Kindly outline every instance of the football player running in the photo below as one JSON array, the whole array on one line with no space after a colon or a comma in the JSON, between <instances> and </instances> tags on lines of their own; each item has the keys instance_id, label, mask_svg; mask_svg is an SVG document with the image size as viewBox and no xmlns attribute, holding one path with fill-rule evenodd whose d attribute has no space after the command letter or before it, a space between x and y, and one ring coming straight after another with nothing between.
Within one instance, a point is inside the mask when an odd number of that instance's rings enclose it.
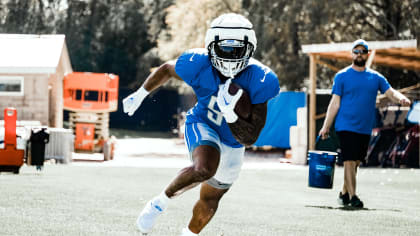
<instances>
[{"instance_id":1,"label":"football player running","mask_svg":"<svg viewBox=\"0 0 420 236\"><path fill-rule=\"evenodd\" d=\"M196 105L188 111L185 126L185 140L192 162L191 166L182 169L171 182L162 192L147 203L137 219L137 226L142 233L146 234L150 232L158 217L166 210L172 198L201 183L200 196L193 209L193 215L188 225L182 231L181 236L192 235L198 235L215 214L220 200L238 177L241 168L245 150L244 145L251 145L256 141L265 124L267 112L267 102L279 93L279 85L277 77L270 69L251 57L256 49L257 41L252 25L245 17L237 14L229 13L220 16L212 21L210 29L206 31L205 48L187 50L176 61L169 61L161 65L158 69L151 73L140 88L123 100L124 112L131 116L139 107L147 95L152 91L158 88L171 78L182 80L194 89L198 101ZM243 91L239 90L233 95L229 94L228 89L232 80L248 92L252 104L251 115L246 119L238 116L233 110Z\"/></svg>"}]
</instances>

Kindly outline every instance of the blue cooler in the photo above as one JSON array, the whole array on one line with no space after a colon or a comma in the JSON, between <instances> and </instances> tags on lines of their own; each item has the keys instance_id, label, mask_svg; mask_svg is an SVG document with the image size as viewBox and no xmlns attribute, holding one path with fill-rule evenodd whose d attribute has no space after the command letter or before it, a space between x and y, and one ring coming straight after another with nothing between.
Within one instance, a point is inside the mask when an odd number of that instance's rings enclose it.
<instances>
[{"instance_id":1,"label":"blue cooler","mask_svg":"<svg viewBox=\"0 0 420 236\"><path fill-rule=\"evenodd\" d=\"M336 152L320 151L308 151L309 175L309 184L308 182L309 187L323 188L330 189L333 187L334 173L337 154Z\"/></svg>"}]
</instances>

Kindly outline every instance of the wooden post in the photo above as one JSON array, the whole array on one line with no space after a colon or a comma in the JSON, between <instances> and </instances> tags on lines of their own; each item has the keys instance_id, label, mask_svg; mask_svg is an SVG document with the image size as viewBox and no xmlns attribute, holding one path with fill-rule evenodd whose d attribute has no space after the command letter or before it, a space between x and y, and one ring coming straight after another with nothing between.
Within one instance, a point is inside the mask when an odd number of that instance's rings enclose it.
<instances>
[{"instance_id":1,"label":"wooden post","mask_svg":"<svg viewBox=\"0 0 420 236\"><path fill-rule=\"evenodd\" d=\"M316 118L315 120L316 112L316 65L315 56L312 54L310 54L310 69L309 73L310 85L310 98L309 125L309 145L308 149L310 150L314 150L315 148L316 132Z\"/></svg>"},{"instance_id":2,"label":"wooden post","mask_svg":"<svg viewBox=\"0 0 420 236\"><path fill-rule=\"evenodd\" d=\"M373 62L376 52L376 50L372 50L367 60L366 65L367 68L370 68Z\"/></svg>"}]
</instances>

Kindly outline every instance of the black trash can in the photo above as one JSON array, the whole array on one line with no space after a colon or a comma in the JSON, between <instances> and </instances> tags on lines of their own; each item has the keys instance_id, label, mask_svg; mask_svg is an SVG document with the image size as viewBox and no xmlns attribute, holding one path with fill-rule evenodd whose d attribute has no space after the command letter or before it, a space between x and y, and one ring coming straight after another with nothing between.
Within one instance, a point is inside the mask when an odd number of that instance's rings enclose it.
<instances>
[{"instance_id":1,"label":"black trash can","mask_svg":"<svg viewBox=\"0 0 420 236\"><path fill-rule=\"evenodd\" d=\"M48 128L44 128L38 129L35 128L31 130L30 143L31 141L31 158L30 165L35 165L39 171L42 167L44 163L45 159L45 146L49 141L49 133L47 129Z\"/></svg>"}]
</instances>

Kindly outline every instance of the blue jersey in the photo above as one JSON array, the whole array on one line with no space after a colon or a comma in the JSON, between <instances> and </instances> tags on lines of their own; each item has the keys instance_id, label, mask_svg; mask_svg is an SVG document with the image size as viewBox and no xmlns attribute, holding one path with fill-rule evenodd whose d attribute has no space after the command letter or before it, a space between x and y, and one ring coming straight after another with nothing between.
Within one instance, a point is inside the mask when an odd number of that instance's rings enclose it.
<instances>
[{"instance_id":1,"label":"blue jersey","mask_svg":"<svg viewBox=\"0 0 420 236\"><path fill-rule=\"evenodd\" d=\"M221 81L216 70L212 65L206 49L202 48L189 50L182 54L177 60L175 68L177 75L181 77L187 84L191 86L195 93L198 101L196 105L188 111L187 115L186 124L201 122L205 123L217 132L222 143L235 148L243 146L235 140L217 104L217 95ZM242 88L248 92L252 104L256 104L263 103L276 96L279 92L279 83L276 75L270 69L254 59L250 59L249 65L241 72L236 76L233 82L239 84Z\"/></svg>"},{"instance_id":2,"label":"blue jersey","mask_svg":"<svg viewBox=\"0 0 420 236\"><path fill-rule=\"evenodd\" d=\"M389 83L383 75L369 68L362 72L356 71L350 66L336 73L333 86L332 93L340 96L341 100L335 123L335 129L338 131L349 131L364 134L371 134L372 129L375 117L376 98L378 91L385 93L390 87Z\"/></svg>"}]
</instances>

